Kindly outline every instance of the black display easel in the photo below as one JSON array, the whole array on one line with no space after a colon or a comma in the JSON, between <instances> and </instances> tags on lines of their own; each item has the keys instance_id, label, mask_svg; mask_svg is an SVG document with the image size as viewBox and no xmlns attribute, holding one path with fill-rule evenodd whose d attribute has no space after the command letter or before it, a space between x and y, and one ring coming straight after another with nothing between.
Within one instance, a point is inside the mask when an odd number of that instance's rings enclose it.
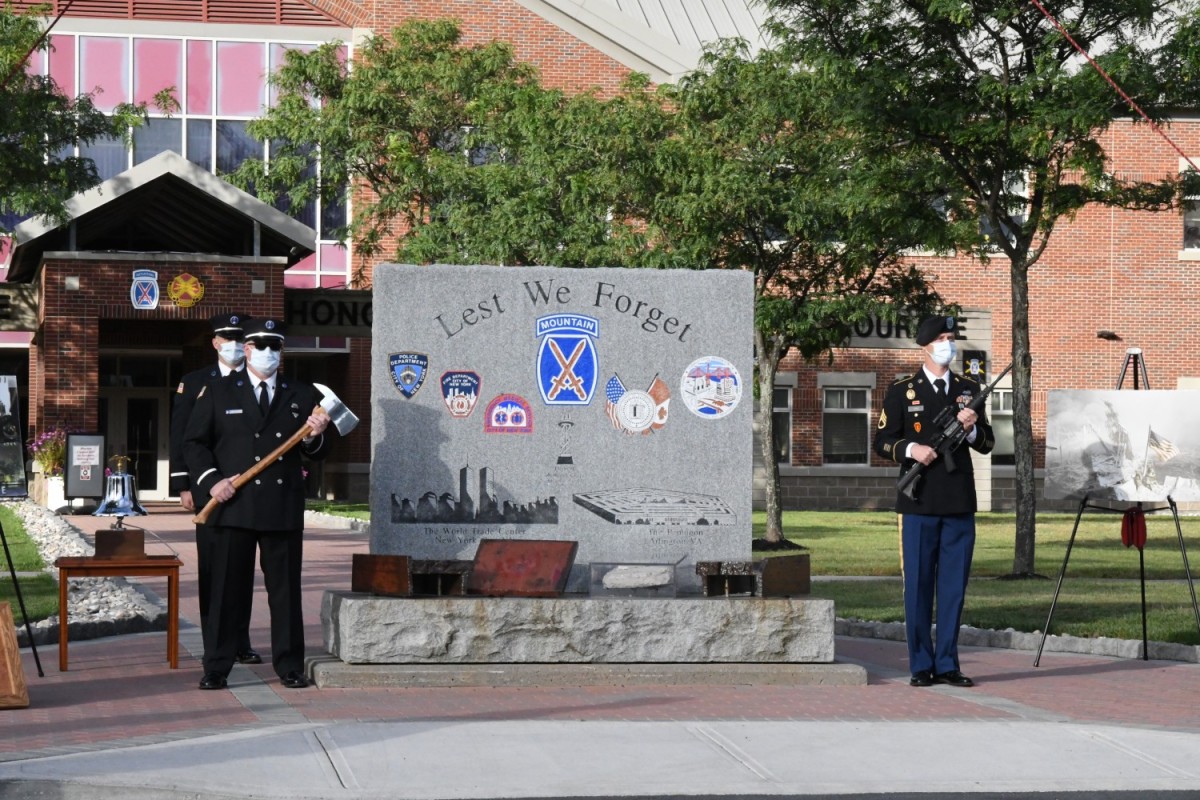
<instances>
[{"instance_id":1,"label":"black display easel","mask_svg":"<svg viewBox=\"0 0 1200 800\"><path fill-rule=\"evenodd\" d=\"M5 557L8 563L10 575L13 582L14 591L21 612L31 649L33 654L39 677L45 676L34 642L34 638L24 602L13 560L2 524L0 524L0 543L3 547Z\"/></svg>"},{"instance_id":2,"label":"black display easel","mask_svg":"<svg viewBox=\"0 0 1200 800\"><path fill-rule=\"evenodd\" d=\"M1033 666L1038 666L1061 590L1072 549L1084 509L1090 508L1098 511L1123 514L1125 510L1089 503L1089 495L1085 494L1079 506L1050 609ZM1145 507L1144 502L1136 502L1135 507L1144 512L1150 512L1170 509L1174 519L1180 549L1198 630L1200 630L1200 612L1176 504L1169 494L1166 498L1166 506ZM1117 383L1117 389L1122 389L1127 373L1132 372L1133 380L1133 389L1150 388L1141 348L1129 348ZM1148 660L1148 638L1144 554L1143 548L1138 547L1139 559L1143 637L1142 660ZM1139 376L1144 380L1145 386L1140 386Z\"/></svg>"}]
</instances>

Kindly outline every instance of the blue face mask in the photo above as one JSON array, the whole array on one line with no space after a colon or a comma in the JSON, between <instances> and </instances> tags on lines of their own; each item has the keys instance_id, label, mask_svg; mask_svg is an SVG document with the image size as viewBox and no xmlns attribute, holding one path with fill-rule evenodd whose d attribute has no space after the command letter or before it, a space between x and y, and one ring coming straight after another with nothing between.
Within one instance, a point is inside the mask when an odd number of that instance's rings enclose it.
<instances>
[{"instance_id":1,"label":"blue face mask","mask_svg":"<svg viewBox=\"0 0 1200 800\"><path fill-rule=\"evenodd\" d=\"M948 366L954 361L957 352L955 342L946 340L939 340L933 343L930 355L932 360L937 364L941 366Z\"/></svg>"},{"instance_id":2,"label":"blue face mask","mask_svg":"<svg viewBox=\"0 0 1200 800\"><path fill-rule=\"evenodd\" d=\"M277 370L280 362L281 354L279 350L263 349L254 348L249 358L249 364L254 370L260 374L268 376L274 374Z\"/></svg>"},{"instance_id":3,"label":"blue face mask","mask_svg":"<svg viewBox=\"0 0 1200 800\"><path fill-rule=\"evenodd\" d=\"M236 368L241 365L244 360L244 348L242 342L232 341L225 341L220 344L218 352L220 360L230 367Z\"/></svg>"}]
</instances>

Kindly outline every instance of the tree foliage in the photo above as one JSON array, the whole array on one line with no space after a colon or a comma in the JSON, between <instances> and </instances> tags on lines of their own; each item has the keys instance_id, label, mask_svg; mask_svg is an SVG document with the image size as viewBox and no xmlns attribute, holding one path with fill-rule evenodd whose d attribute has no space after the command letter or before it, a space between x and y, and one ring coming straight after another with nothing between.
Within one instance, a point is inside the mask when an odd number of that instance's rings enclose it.
<instances>
[{"instance_id":1,"label":"tree foliage","mask_svg":"<svg viewBox=\"0 0 1200 800\"><path fill-rule=\"evenodd\" d=\"M10 214L17 218L43 215L59 222L65 218L64 204L70 197L100 182L92 159L74 155L76 144L89 144L101 139L127 137L131 128L145 121L145 105L122 104L109 116L98 110L90 93L68 98L49 76L31 75L27 68L27 59L31 52L49 47L41 38L45 20L31 13L19 13L8 6L0 8L0 94L0 169L4 189L0 201L0 221ZM170 89L156 99L161 106L170 104Z\"/></svg>"},{"instance_id":2,"label":"tree foliage","mask_svg":"<svg viewBox=\"0 0 1200 800\"><path fill-rule=\"evenodd\" d=\"M1017 474L1017 523L1013 573L1033 572L1035 509L1027 275L1042 256L1058 222L1090 204L1142 209L1167 209L1179 201L1183 187L1178 174L1151 180L1111 172L1102 137L1113 121L1133 112L1035 4L1020 0L768 0L778 21L774 31L800 66L818 76L840 99L834 106L839 124L853 130L868 130L937 156L955 176L953 192L964 196L984 221L973 249L984 260L997 252L1009 260L1012 285L1014 428ZM1072 0L1053 9L1065 28L1154 120L1181 106L1195 107L1197 81L1179 77L1196 75L1195 7L1190 3L1114 0Z\"/></svg>"},{"instance_id":3,"label":"tree foliage","mask_svg":"<svg viewBox=\"0 0 1200 800\"><path fill-rule=\"evenodd\" d=\"M272 192L289 191L295 203L361 180L368 196L346 233L369 254L377 254L389 234L397 236L394 258L422 263L436 262L750 270L755 276L759 384L766 392L760 415L760 436L771 454L770 390L780 359L792 348L813 359L845 342L853 324L872 315L889 317L931 308L938 300L903 254L911 247L954 247L960 227L946 219L948 177L939 159L883 138L833 125L823 82L770 50L752 59L741 43L727 42L709 54L700 68L677 85L653 89L637 75L614 97L550 91L500 43L463 47L453 22L411 22L367 43L351 68L341 62L336 47L290 55L278 79L281 102L250 130L273 143L271 164L246 163L237 177L272 202ZM767 537L780 538L775 457L770 455L769 503L774 509Z\"/></svg>"}]
</instances>

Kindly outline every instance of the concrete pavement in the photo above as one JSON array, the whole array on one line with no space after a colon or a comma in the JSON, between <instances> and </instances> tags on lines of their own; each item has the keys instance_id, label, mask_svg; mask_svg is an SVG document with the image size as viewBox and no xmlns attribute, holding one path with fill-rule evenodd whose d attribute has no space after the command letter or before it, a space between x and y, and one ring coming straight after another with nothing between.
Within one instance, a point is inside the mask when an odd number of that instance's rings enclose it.
<instances>
[{"instance_id":1,"label":"concrete pavement","mask_svg":"<svg viewBox=\"0 0 1200 800\"><path fill-rule=\"evenodd\" d=\"M838 637L837 660L866 669L868 685L653 684L283 689L268 666L235 667L229 691L198 691L200 639L195 620L195 559L188 516L153 507L151 515L133 521L157 534L181 555L183 627L180 670L166 667L164 632L71 642L69 672L57 671L54 648L38 648L47 677L38 678L28 649L23 658L31 708L0 711L0 798L222 798L420 798L801 795L1016 792L1200 792L1200 664L1138 660L1049 652L1034 669L1031 651L967 647L962 670L979 681L975 689L909 688L902 642ZM305 536L305 609L310 655L320 659L320 600L325 589L348 589L351 553L368 551L365 533L311 525ZM251 638L264 657L269 649L265 595L257 593ZM71 517L85 533L108 525L109 520ZM142 582L162 595L166 588L150 579Z\"/></svg>"}]
</instances>

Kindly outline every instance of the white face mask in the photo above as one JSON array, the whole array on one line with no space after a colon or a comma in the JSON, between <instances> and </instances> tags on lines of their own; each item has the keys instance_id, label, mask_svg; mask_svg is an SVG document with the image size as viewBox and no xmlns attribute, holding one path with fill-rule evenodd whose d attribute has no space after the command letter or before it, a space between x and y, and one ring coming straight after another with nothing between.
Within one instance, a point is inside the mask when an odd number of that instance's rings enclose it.
<instances>
[{"instance_id":1,"label":"white face mask","mask_svg":"<svg viewBox=\"0 0 1200 800\"><path fill-rule=\"evenodd\" d=\"M941 366L947 366L953 362L956 356L956 346L955 342L947 340L938 340L933 343L930 355L933 362Z\"/></svg>"},{"instance_id":2,"label":"white face mask","mask_svg":"<svg viewBox=\"0 0 1200 800\"><path fill-rule=\"evenodd\" d=\"M235 368L241 365L244 360L244 347L241 342L233 341L225 341L220 344L218 351L219 357L225 364Z\"/></svg>"},{"instance_id":3,"label":"white face mask","mask_svg":"<svg viewBox=\"0 0 1200 800\"><path fill-rule=\"evenodd\" d=\"M277 371L281 357L281 351L277 350L255 348L251 352L249 359L249 365L257 372L263 375L268 376L273 374Z\"/></svg>"}]
</instances>

